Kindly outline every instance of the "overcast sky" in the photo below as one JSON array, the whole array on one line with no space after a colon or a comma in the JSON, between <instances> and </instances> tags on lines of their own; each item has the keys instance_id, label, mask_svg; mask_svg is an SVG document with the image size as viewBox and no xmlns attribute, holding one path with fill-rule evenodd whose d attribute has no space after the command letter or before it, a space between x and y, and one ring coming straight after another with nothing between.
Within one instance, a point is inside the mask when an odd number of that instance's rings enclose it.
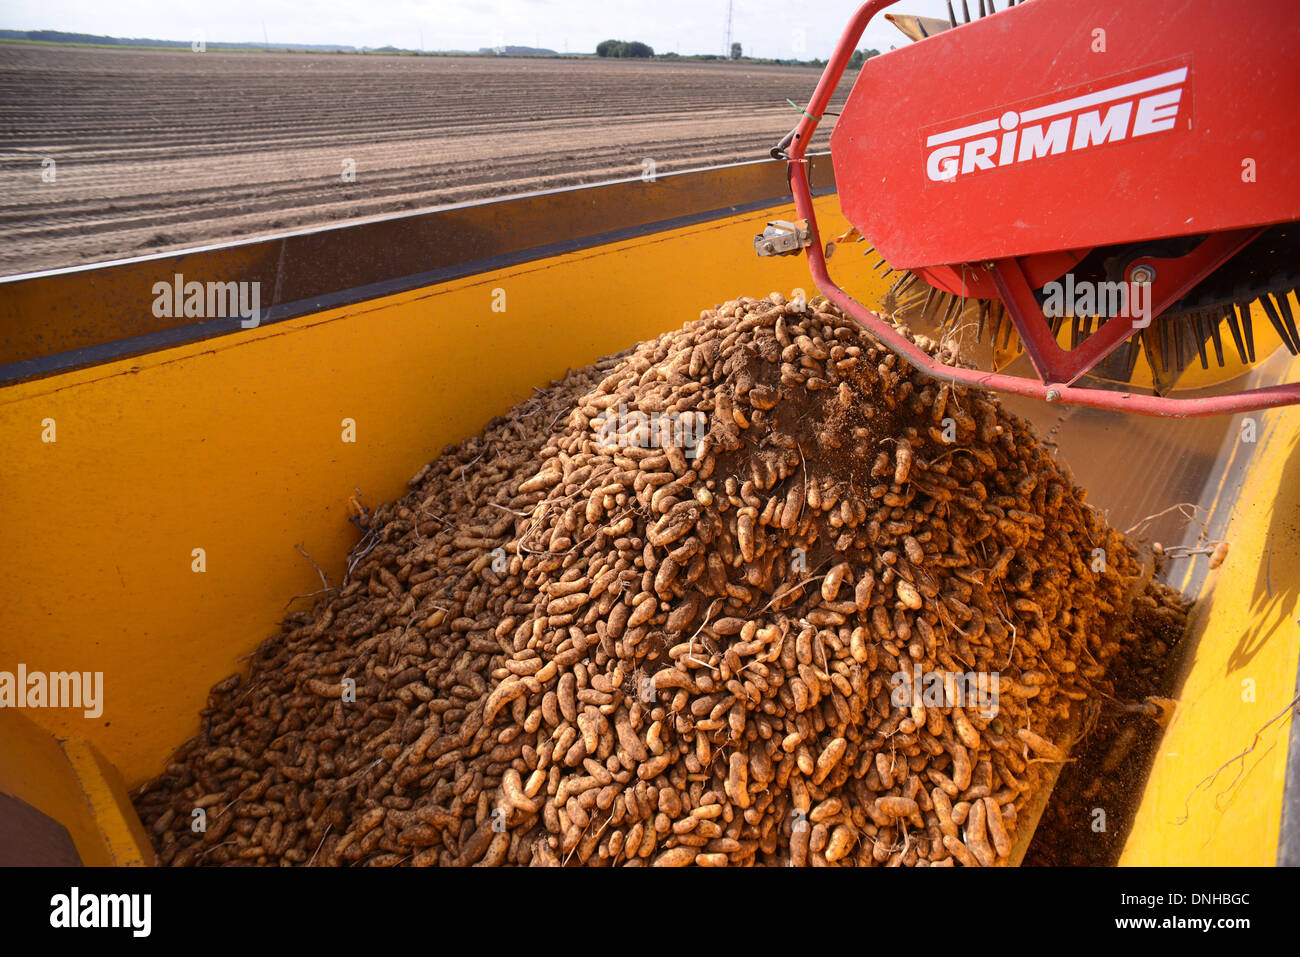
<instances>
[{"instance_id":1,"label":"overcast sky","mask_svg":"<svg viewBox=\"0 0 1300 957\"><path fill-rule=\"evenodd\" d=\"M240 41L269 41L378 47L473 50L503 44L549 47L558 51L591 52L602 39L642 40L661 52L700 53L723 52L728 0L197 0L4 0L0 13L0 27L20 30L49 29L114 36L177 40ZM776 58L826 59L858 4L857 0L734 0L733 40L742 43L746 54ZM909 41L880 18L859 45L883 50ZM900 0L896 12L946 17L946 0Z\"/></svg>"}]
</instances>

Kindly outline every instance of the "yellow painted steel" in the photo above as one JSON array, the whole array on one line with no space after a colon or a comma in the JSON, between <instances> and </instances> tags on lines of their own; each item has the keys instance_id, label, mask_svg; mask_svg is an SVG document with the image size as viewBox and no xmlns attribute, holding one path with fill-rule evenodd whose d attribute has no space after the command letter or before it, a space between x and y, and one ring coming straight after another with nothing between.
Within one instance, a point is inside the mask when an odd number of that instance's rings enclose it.
<instances>
[{"instance_id":1,"label":"yellow painted steel","mask_svg":"<svg viewBox=\"0 0 1300 957\"><path fill-rule=\"evenodd\" d=\"M357 490L371 507L404 494L407 480L446 445L468 436L554 377L697 317L700 310L737 296L811 288L803 257L758 259L751 241L767 219L794 217L793 207L779 207L560 256L0 390L1 527L0 574L8 595L0 605L0 670L103 671L105 712L93 721L75 710L28 711L27 715L61 737L82 738L99 748L132 787L159 772L173 749L196 732L208 688L240 667L240 659L277 630L289 599L319 591L322 583L299 545L337 585L358 532L348 521L347 499ZM828 237L846 227L832 195L817 203ZM835 258L845 276L868 271L847 255ZM876 285L849 285L869 300Z\"/></svg>"},{"instance_id":2,"label":"yellow painted steel","mask_svg":"<svg viewBox=\"0 0 1300 957\"><path fill-rule=\"evenodd\" d=\"M8 586L0 610L0 670L104 672L104 713L89 720L78 710L0 711L0 786L65 824L88 864L141 862L151 855L114 768L130 787L158 773L174 748L196 731L207 690L277 628L289 599L321 589L307 552L337 586L358 531L347 522L347 500L357 489L370 506L400 496L419 467L565 370L675 327L729 297L811 288L803 257L757 259L750 240L768 219L795 217L792 207L781 207L678 229L488 273L124 361L0 389L0 577ZM1243 749L1295 693L1299 543L1289 527L1300 511L1300 432L1294 416L1281 411L1262 419L1271 424L1231 526L1232 552L1197 618L1190 674L1125 851L1124 863L1271 863L1275 854L1289 718L1266 727L1253 751L1206 786L1205 778ZM888 287L848 243L830 263L839 281L869 305ZM817 202L825 238L848 230L832 195ZM1255 703L1240 698L1244 678L1255 680Z\"/></svg>"},{"instance_id":3,"label":"yellow painted steel","mask_svg":"<svg viewBox=\"0 0 1300 957\"><path fill-rule=\"evenodd\" d=\"M1260 416L1259 447L1235 505L1227 535L1231 547L1225 563L1207 579L1194 615L1178 706L1160 747L1121 859L1123 865L1275 865L1300 650L1300 536L1295 532L1300 515L1300 416L1288 409ZM1300 379L1300 360L1293 360L1286 381Z\"/></svg>"},{"instance_id":4,"label":"yellow painted steel","mask_svg":"<svg viewBox=\"0 0 1300 957\"><path fill-rule=\"evenodd\" d=\"M89 866L140 865L153 862L154 854L144 830L129 803L127 792L118 772L86 741L58 741L55 736L16 709L0 709L0 791L33 806L66 827L83 863Z\"/></svg>"},{"instance_id":5,"label":"yellow painted steel","mask_svg":"<svg viewBox=\"0 0 1300 957\"><path fill-rule=\"evenodd\" d=\"M80 739L63 741L62 747L93 819L101 846L112 864L119 866L139 866L153 863L155 855L151 842L132 805L120 772L92 744Z\"/></svg>"}]
</instances>

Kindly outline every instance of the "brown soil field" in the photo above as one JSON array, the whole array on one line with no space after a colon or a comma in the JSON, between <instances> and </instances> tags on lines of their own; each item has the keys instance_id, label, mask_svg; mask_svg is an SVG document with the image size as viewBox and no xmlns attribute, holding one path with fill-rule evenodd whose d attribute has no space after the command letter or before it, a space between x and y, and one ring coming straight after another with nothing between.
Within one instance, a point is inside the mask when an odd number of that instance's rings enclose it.
<instances>
[{"instance_id":1,"label":"brown soil field","mask_svg":"<svg viewBox=\"0 0 1300 957\"><path fill-rule=\"evenodd\" d=\"M0 231L0 275L100 261L471 200L642 175L642 160L653 157L657 173L760 158L799 118L785 98L806 102L820 75L816 69L728 64L513 58L161 51L0 44ZM42 181L46 158L54 160L55 182ZM355 182L343 181L344 160L355 162ZM825 148L831 124L826 123L813 148Z\"/></svg>"}]
</instances>

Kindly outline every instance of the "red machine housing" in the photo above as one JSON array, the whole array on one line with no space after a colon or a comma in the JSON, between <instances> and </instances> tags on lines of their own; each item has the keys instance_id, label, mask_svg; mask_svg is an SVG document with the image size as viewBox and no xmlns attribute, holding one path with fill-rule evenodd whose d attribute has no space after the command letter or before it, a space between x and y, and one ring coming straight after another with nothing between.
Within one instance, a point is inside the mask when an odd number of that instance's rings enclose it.
<instances>
[{"instance_id":1,"label":"red machine housing","mask_svg":"<svg viewBox=\"0 0 1300 957\"><path fill-rule=\"evenodd\" d=\"M1245 0L1227 7L1216 0L1184 0L1168 21L1149 3L1115 0L1034 0L866 61L833 132L831 146L842 210L896 269L975 262L1300 220L1300 60L1291 42L1300 38L1300 11L1292 0ZM926 172L959 148L973 169L958 167L951 179L935 179ZM1253 160L1254 176L1244 176L1246 160ZM993 156L978 155L991 144Z\"/></svg>"},{"instance_id":2,"label":"red machine housing","mask_svg":"<svg viewBox=\"0 0 1300 957\"><path fill-rule=\"evenodd\" d=\"M1226 8L1212 0L1184 0L1171 20L1160 19L1161 9L1135 0L1033 0L874 58L865 63L830 140L842 211L895 269L909 269L941 289L966 296L1003 299L1042 382L939 365L838 289L826 271L801 158L869 19L895 0L873 0L859 10L832 57L789 147L792 189L801 215L814 225L809 264L820 289L913 362L949 378L1049 399L1167 415L1210 414L1300 402L1300 384L1195 400L1105 392L1070 385L1137 330L1126 321L1111 321L1073 350L1060 350L1043 321L1032 291L1067 271L1096 246L1210 234L1191 254L1173 260L1138 260L1128 266L1155 265L1152 302L1156 315L1273 224L1300 221L1300 115L1293 104L1300 85L1300 60L1291 48L1297 22L1292 0L1246 0Z\"/></svg>"}]
</instances>

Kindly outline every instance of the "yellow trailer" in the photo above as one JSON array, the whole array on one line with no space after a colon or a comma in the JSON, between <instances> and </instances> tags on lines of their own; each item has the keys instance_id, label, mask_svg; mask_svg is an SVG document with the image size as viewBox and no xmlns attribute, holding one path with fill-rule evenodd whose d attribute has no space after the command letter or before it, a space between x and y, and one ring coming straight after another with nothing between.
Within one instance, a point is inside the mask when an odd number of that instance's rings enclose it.
<instances>
[{"instance_id":1,"label":"yellow trailer","mask_svg":"<svg viewBox=\"0 0 1300 957\"><path fill-rule=\"evenodd\" d=\"M0 581L0 827L29 836L2 852L10 860L150 865L155 856L126 792L157 774L175 748L195 733L208 690L277 629L290 604L319 590L321 572L337 581L358 534L348 520L351 499L373 505L399 497L419 467L564 372L663 332L734 296L812 288L803 258L756 258L752 239L771 221L794 219L783 163L765 161L458 206L258 240L0 280ZM1136 418L1007 399L1050 439L1112 525L1169 548L1226 539L1230 554L1216 571L1201 554L1168 561L1166 580L1198 600L1173 716L1129 828L1123 863L1270 863L1297 860L1300 773L1292 720L1298 660L1300 418L1286 410L1197 421ZM827 156L814 156L809 170L825 234L846 233ZM258 315L212 314L206 298L185 316L188 283L256 295ZM843 244L835 264L859 302L878 304L890 283L850 260L859 250ZM1298 377L1284 353L1247 372L1249 387Z\"/></svg>"}]
</instances>

